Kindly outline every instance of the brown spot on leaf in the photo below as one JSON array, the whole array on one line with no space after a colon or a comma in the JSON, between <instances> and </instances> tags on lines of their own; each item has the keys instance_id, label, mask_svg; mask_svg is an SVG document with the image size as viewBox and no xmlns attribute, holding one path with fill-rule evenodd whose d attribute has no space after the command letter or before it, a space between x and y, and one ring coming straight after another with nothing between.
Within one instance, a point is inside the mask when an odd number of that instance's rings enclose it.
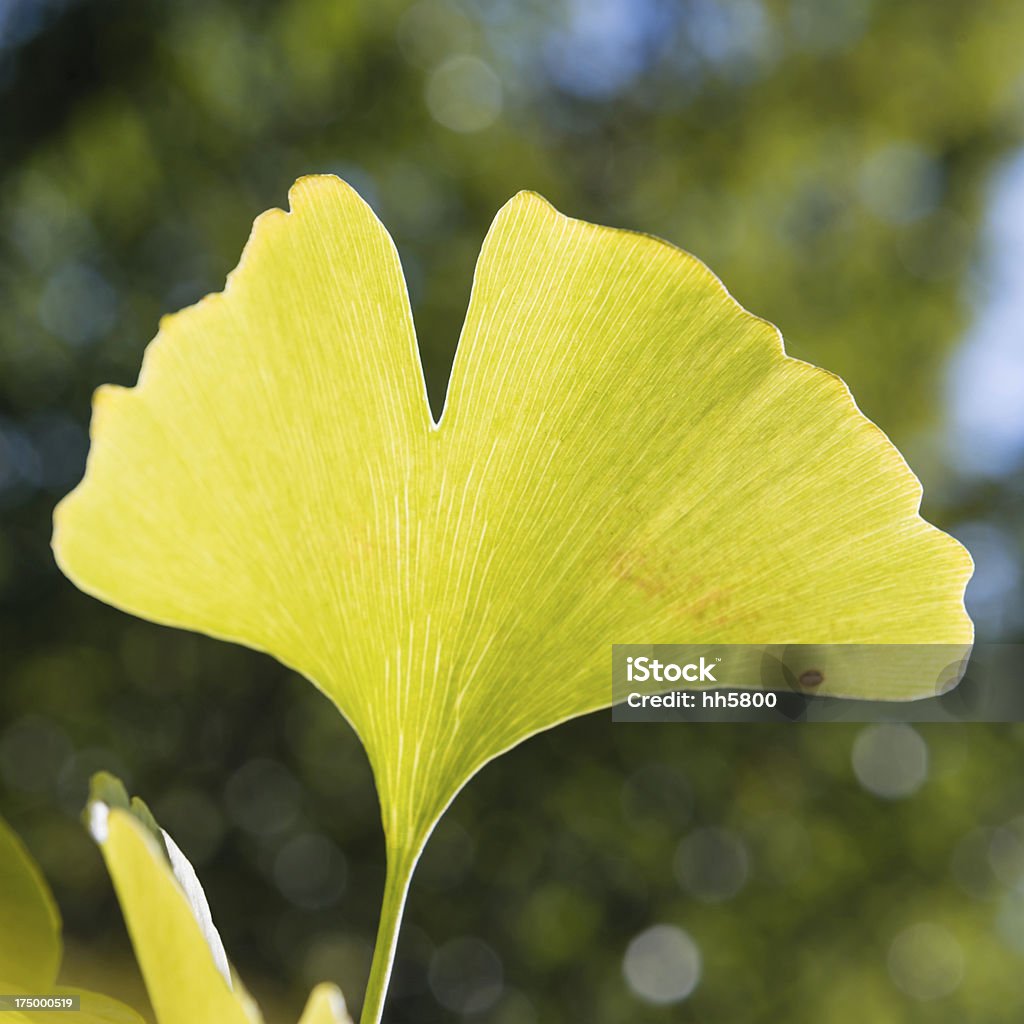
<instances>
[{"instance_id":1,"label":"brown spot on leaf","mask_svg":"<svg viewBox=\"0 0 1024 1024\"><path fill-rule=\"evenodd\" d=\"M806 688L815 688L821 685L825 677L822 671L815 669L809 669L802 672L798 680L801 687Z\"/></svg>"},{"instance_id":2,"label":"brown spot on leaf","mask_svg":"<svg viewBox=\"0 0 1024 1024\"><path fill-rule=\"evenodd\" d=\"M625 552L617 557L613 563L613 571L617 577L635 586L645 594L651 597L661 595L665 589L665 585L650 568L644 555L637 552Z\"/></svg>"}]
</instances>

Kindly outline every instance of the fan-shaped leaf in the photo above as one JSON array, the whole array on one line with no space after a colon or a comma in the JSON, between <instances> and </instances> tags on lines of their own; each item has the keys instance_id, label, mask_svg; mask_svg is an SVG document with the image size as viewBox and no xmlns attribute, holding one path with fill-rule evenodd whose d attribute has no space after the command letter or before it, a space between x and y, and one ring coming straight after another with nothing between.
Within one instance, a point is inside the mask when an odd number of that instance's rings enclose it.
<instances>
[{"instance_id":1,"label":"fan-shaped leaf","mask_svg":"<svg viewBox=\"0 0 1024 1024\"><path fill-rule=\"evenodd\" d=\"M459 788L483 763L536 731L610 703L609 644L620 643L969 644L973 632L962 601L971 562L963 548L919 518L920 485L882 432L862 416L837 377L785 356L777 330L743 310L698 260L656 239L567 219L534 194L519 194L499 213L484 243L441 423L431 422L402 272L391 239L366 205L340 180L302 179L291 192L292 211L263 214L225 291L162 321L135 389L103 388L96 398L88 473L56 516L55 551L63 570L84 589L135 614L267 650L317 683L354 725L373 763L392 860L406 877L432 824ZM914 682L891 673L865 677L831 672L819 692L877 698L914 698ZM404 887L397 881L385 900L400 909Z\"/></svg>"},{"instance_id":2,"label":"fan-shaped leaf","mask_svg":"<svg viewBox=\"0 0 1024 1024\"><path fill-rule=\"evenodd\" d=\"M402 274L392 242L367 206L341 181L323 176L301 180L292 191L292 212L263 214L225 291L163 321L135 389L103 388L97 396L89 467L84 482L58 510L55 548L62 567L84 589L153 620L201 630L270 651L314 680L355 725L374 763L389 834L419 837L474 769L532 732L609 702L608 644L616 642L858 643L968 643L972 633L961 598L971 564L962 547L918 518L920 487L894 448L858 411L838 378L784 355L776 329L743 311L698 260L656 239L567 219L531 193L518 196L501 211L484 244L441 425L431 425ZM838 678L821 692L886 698L915 696L891 680Z\"/></svg>"}]
</instances>

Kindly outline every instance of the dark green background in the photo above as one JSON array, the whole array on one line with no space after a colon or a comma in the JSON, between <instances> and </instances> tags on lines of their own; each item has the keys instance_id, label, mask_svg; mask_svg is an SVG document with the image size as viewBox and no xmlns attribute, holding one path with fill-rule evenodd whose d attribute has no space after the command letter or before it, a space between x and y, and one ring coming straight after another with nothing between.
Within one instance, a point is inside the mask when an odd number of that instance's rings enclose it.
<instances>
[{"instance_id":1,"label":"dark green background","mask_svg":"<svg viewBox=\"0 0 1024 1024\"><path fill-rule=\"evenodd\" d=\"M1020 639L1021 467L978 479L956 469L945 449L944 367L976 315L970 298L988 272L982 230L992 174L1024 141L1024 6L1017 0L753 0L449 2L5 0L0 18L0 806L46 868L67 918L68 978L142 998L116 903L98 855L77 821L90 772L107 767L145 797L197 866L230 955L274 1020L293 1021L311 983L333 977L359 1005L382 885L382 845L370 772L351 732L314 690L263 656L133 620L80 594L56 572L47 546L52 506L82 473L91 390L104 381L131 384L159 316L222 286L257 212L282 203L300 174L334 170L361 190L393 233L408 273L432 402L440 405L480 242L496 209L518 189L535 188L570 215L658 234L700 255L747 307L781 326L791 352L842 374L865 411L892 436L926 483L925 515L948 530L989 544L971 604L984 639ZM442 823L414 883L389 1012L390 1021L563 1022L1006 1021L1024 1014L1024 731L1021 726L921 728L929 753L928 781L910 798L884 800L859 784L850 755L860 727L616 726L602 713L530 741L476 778ZM702 949L702 981L688 1000L660 1010L631 995L620 968L629 940L655 922L682 925ZM921 920L941 926L963 950L964 978L952 994L927 1002L905 994L887 968L893 938ZM748 850L749 878L734 897L711 903L681 886L673 869L679 842L702 827L723 827ZM437 121L438 69L460 54L480 59L502 86L501 116L479 131L459 132ZM461 1015L496 960L502 962L503 994L484 1011ZM461 936L490 948L445 945Z\"/></svg>"}]
</instances>

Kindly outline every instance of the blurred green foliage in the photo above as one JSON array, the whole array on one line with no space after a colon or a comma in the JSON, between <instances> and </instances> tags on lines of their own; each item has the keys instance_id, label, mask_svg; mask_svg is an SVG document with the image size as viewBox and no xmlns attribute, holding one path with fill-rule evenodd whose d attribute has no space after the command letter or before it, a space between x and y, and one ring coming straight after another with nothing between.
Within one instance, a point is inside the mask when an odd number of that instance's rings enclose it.
<instances>
[{"instance_id":1,"label":"blurred green foliage","mask_svg":"<svg viewBox=\"0 0 1024 1024\"><path fill-rule=\"evenodd\" d=\"M69 978L117 991L101 973L129 960L123 927L100 861L77 821L91 772L107 767L143 795L198 868L226 943L260 1001L296 1015L311 982L333 978L359 1003L383 880L382 845L370 773L355 739L318 696L265 657L129 619L79 593L58 575L47 550L51 506L82 473L90 391L105 380L131 384L159 316L221 286L258 211L283 202L289 183L304 172L336 171L361 189L394 234L409 278L432 401L440 405L480 241L495 210L518 188L535 188L571 215L656 233L699 254L747 307L782 326L791 352L837 371L926 481L926 514L964 537L998 538L997 558L1020 558L1024 502L1021 473L976 483L959 478L942 450L942 368L970 321L969 282L983 265L979 234L990 171L1023 141L1024 7L1016 1L726 0L423 0L419 3L237 0L6 0L0 21L0 805L42 863L67 917ZM924 727L925 775L900 798L879 796L856 756L857 727L615 726L602 714L534 739L475 779L440 826L413 885L389 1019L527 1024L561 1021L1007 1021L1024 1011L1024 793L1017 782L1024 752L1021 727ZM691 996L662 1009L639 997L622 974L631 940L657 923L682 926L700 949L703 967ZM980 636L1021 639L1019 589L976 592Z\"/></svg>"}]
</instances>

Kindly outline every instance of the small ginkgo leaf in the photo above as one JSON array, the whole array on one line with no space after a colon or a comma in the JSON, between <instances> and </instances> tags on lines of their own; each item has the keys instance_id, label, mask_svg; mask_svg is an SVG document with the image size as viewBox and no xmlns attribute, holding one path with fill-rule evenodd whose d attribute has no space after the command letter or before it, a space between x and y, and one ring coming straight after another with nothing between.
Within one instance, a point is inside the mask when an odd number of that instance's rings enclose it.
<instances>
[{"instance_id":1,"label":"small ginkgo leaf","mask_svg":"<svg viewBox=\"0 0 1024 1024\"><path fill-rule=\"evenodd\" d=\"M181 883L166 850L146 824L122 805L111 806L96 798L90 801L86 812L90 831L100 847L112 879L156 1016L160 1024L251 1024L262 1020L246 992L236 987L201 888L188 865L194 884L187 890Z\"/></svg>"},{"instance_id":2,"label":"small ginkgo leaf","mask_svg":"<svg viewBox=\"0 0 1024 1024\"><path fill-rule=\"evenodd\" d=\"M52 989L62 959L61 919L49 888L37 865L19 838L4 821L0 818L0 988L6 994L45 992Z\"/></svg>"},{"instance_id":3,"label":"small ginkgo leaf","mask_svg":"<svg viewBox=\"0 0 1024 1024\"><path fill-rule=\"evenodd\" d=\"M85 819L102 852L115 887L158 1024L261 1024L260 1010L230 966L201 885L192 865L168 833L160 828L148 808L138 797L129 798L121 781L105 772L93 777ZM314 989L300 1024L350 1024L343 997L334 985L324 984Z\"/></svg>"},{"instance_id":4,"label":"small ginkgo leaf","mask_svg":"<svg viewBox=\"0 0 1024 1024\"><path fill-rule=\"evenodd\" d=\"M112 998L80 988L55 984L63 954L60 913L41 871L18 837L0 817L0 990L6 995L68 996L79 998L79 1009L73 1013L76 1024L144 1024L137 1011ZM61 1024L68 1020L68 1010L33 1009L29 1010L7 1010L3 1019L8 1024Z\"/></svg>"},{"instance_id":5,"label":"small ginkgo leaf","mask_svg":"<svg viewBox=\"0 0 1024 1024\"><path fill-rule=\"evenodd\" d=\"M121 780L109 772L100 771L92 775L90 781L88 810L101 807L105 808L104 813L112 808L128 811L145 827L160 848L169 854L168 846L164 839L169 839L158 824L147 804L139 796L129 796L126 788ZM87 821L91 831L93 823Z\"/></svg>"},{"instance_id":6,"label":"small ginkgo leaf","mask_svg":"<svg viewBox=\"0 0 1024 1024\"><path fill-rule=\"evenodd\" d=\"M401 267L390 237L358 195L334 177L313 177L293 187L290 211L263 214L225 291L163 321L134 389L104 387L97 394L86 478L57 511L54 547L61 568L83 589L135 614L267 650L314 681L350 720L368 750L380 797L393 874L406 877L432 825L459 788L488 760L541 729L611 702L610 643L969 644L973 634L962 600L972 563L963 548L919 518L920 485L883 434L860 414L841 380L785 355L776 329L744 311L700 261L657 239L568 219L533 194L519 194L500 211L483 245L441 423L431 421ZM822 683L823 694L902 699L923 695L918 683L890 673L853 677L840 671ZM400 909L402 886L384 899Z\"/></svg>"},{"instance_id":7,"label":"small ginkgo leaf","mask_svg":"<svg viewBox=\"0 0 1024 1024\"><path fill-rule=\"evenodd\" d=\"M101 843L107 835L110 810L116 809L127 812L141 825L163 855L187 902L217 968L228 984L232 984L231 971L220 935L214 924L205 893L191 864L171 837L159 825L146 803L138 796L130 797L121 780L107 772L99 772L92 776L90 784L90 797L86 814L86 822L94 838Z\"/></svg>"},{"instance_id":8,"label":"small ginkgo leaf","mask_svg":"<svg viewBox=\"0 0 1024 1024\"><path fill-rule=\"evenodd\" d=\"M324 983L317 986L311 994L299 1024L351 1024L351 1018L348 1013L346 1004L341 992L336 986Z\"/></svg>"}]
</instances>

